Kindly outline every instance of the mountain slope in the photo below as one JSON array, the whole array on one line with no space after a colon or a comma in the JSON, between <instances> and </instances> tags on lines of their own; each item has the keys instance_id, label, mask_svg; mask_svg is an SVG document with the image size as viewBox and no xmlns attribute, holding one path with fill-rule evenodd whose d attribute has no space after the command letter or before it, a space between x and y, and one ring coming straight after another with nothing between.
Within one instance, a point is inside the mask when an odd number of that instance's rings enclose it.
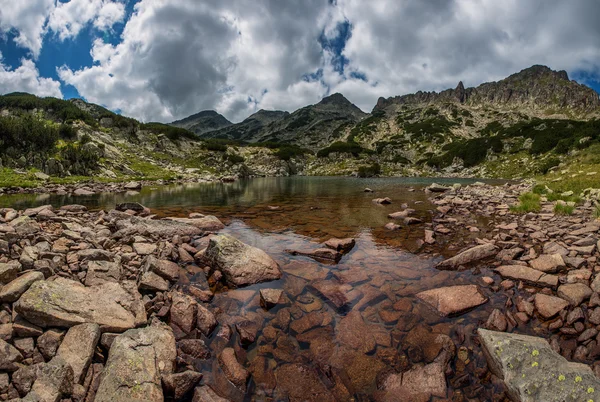
<instances>
[{"instance_id":1,"label":"mountain slope","mask_svg":"<svg viewBox=\"0 0 600 402\"><path fill-rule=\"evenodd\" d=\"M215 111L211 110L203 111L180 120L170 123L170 125L186 129L199 135L233 125L232 123L223 116Z\"/></svg>"}]
</instances>

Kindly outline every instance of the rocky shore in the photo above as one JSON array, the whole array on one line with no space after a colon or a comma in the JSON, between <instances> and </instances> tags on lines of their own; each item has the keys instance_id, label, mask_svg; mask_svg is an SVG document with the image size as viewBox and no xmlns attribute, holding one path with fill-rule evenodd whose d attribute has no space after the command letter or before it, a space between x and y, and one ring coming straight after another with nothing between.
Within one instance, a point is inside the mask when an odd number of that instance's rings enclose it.
<instances>
[{"instance_id":1,"label":"rocky shore","mask_svg":"<svg viewBox=\"0 0 600 402\"><path fill-rule=\"evenodd\" d=\"M308 256L325 265L294 257L284 264L264 251L222 232L224 226L217 217L193 213L189 217L156 219L142 204L125 203L110 211L89 211L82 205L45 206L19 211L8 208L0 209L0 400L45 401L241 401L250 393L256 400L343 401L368 395L376 401L483 400L564 400L568 395L594 400L600 373L600 269L598 263L600 223L593 218L593 205L585 202L569 216L554 215L552 202L543 201L540 213L516 214L509 211L528 185L480 186L431 187L427 190L434 209L432 218L416 217L407 205L389 215L397 231L422 229L421 254L429 257L441 248L452 249L450 258L438 258L435 277L422 279L431 288L414 291L423 274L397 265L366 271L358 267L336 271L335 266L344 257L358 264L371 257L358 253L355 239L330 239L315 249L289 250L291 256ZM493 303L494 309L476 324L463 324L462 316ZM471 271L473 283L446 284L450 274ZM380 198L376 203L394 209L394 200ZM519 337L510 332L537 336Z\"/></svg>"}]
</instances>

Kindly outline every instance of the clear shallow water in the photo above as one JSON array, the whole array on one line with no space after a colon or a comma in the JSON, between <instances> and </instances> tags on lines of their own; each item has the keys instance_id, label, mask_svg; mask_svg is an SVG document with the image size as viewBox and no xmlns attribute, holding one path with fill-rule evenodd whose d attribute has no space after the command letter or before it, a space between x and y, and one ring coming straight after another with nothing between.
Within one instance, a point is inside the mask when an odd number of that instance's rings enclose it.
<instances>
[{"instance_id":1,"label":"clear shallow water","mask_svg":"<svg viewBox=\"0 0 600 402\"><path fill-rule=\"evenodd\" d=\"M49 203L56 206L78 202L92 208L111 209L117 202L138 201L160 216L186 216L191 212L214 214L228 225L223 231L264 250L277 260L285 275L279 280L235 290L219 291L211 304L221 325L229 325L234 329L232 339L226 343L214 333L205 339L215 358L225 346L235 347L238 360L253 374L245 393L225 381L216 359L195 361L194 366L205 374L203 382L212 385L220 394L233 400L285 400L292 386L282 377L291 363L302 363L339 400L371 400L376 390L376 377L386 370L406 370L414 365L430 362L426 345L411 346L406 342L419 331L449 335L457 347L467 347L468 362L453 359L447 376L450 399L492 400L499 388L491 383L485 372L486 363L477 344L473 342L472 332L485 321L494 308L503 308L507 296L483 289L490 302L458 317L444 318L414 298L416 293L437 287L479 283L482 275L494 275L485 266L476 275L471 271L455 272L439 271L433 267L441 258L486 233L486 221L476 216L468 217L467 221L482 228L479 234L455 232L447 236L438 235L436 245L422 247L423 231L431 225L434 208L421 188L433 182L449 185L456 182L467 184L475 180L394 178L390 179L366 179L319 177L293 177L256 179L224 184L216 183L144 188L139 194L104 194L82 197L20 195L0 197L0 205L22 208ZM305 257L289 255L285 249L316 249L329 237L355 237L357 246L336 265L322 264ZM402 203L416 210L415 215L423 220L423 224L406 226L396 232L384 229L388 214L401 210ZM349 303L342 309L338 309L312 287L319 280L344 287ZM259 291L262 287L284 289L283 303L267 312L259 304ZM255 341L242 347L234 326L248 321L258 329ZM180 284L184 290L198 281L198 267L189 267ZM385 206L374 204L372 198L391 197L393 204ZM365 186L374 189L376 193L363 193ZM316 384L302 383L297 386L311 387ZM276 211L267 206L278 206Z\"/></svg>"}]
</instances>

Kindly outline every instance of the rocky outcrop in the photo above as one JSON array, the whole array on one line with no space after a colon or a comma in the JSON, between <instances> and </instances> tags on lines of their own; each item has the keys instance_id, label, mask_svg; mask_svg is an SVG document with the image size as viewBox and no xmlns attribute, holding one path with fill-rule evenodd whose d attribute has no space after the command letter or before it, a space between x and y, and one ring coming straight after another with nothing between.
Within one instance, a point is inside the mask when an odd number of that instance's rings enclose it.
<instances>
[{"instance_id":1,"label":"rocky outcrop","mask_svg":"<svg viewBox=\"0 0 600 402\"><path fill-rule=\"evenodd\" d=\"M267 254L263 251L259 249L246 244L228 235L219 235L211 238L205 253L205 257L209 264L212 270L216 270L222 272L226 282L230 285L239 287L267 281L279 279L281 276L281 271L278 264Z\"/></svg>"}]
</instances>

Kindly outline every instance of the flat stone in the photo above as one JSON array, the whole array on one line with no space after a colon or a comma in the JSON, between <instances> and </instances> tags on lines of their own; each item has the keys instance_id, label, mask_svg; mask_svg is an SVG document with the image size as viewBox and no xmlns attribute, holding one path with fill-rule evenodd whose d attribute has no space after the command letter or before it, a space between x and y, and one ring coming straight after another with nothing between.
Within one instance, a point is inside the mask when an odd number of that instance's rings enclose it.
<instances>
[{"instance_id":1,"label":"flat stone","mask_svg":"<svg viewBox=\"0 0 600 402\"><path fill-rule=\"evenodd\" d=\"M331 238L324 243L326 247L330 248L337 251L347 253L352 250L356 243L355 239L351 238L337 239L339 238Z\"/></svg>"},{"instance_id":2,"label":"flat stone","mask_svg":"<svg viewBox=\"0 0 600 402\"><path fill-rule=\"evenodd\" d=\"M7 263L0 263L0 285L8 283L17 278L18 274L21 272L22 268L21 264L17 261L14 260Z\"/></svg>"},{"instance_id":3,"label":"flat stone","mask_svg":"<svg viewBox=\"0 0 600 402\"><path fill-rule=\"evenodd\" d=\"M562 299L557 297L547 295L540 293L535 295L534 303L536 308L541 316L546 319L552 318L562 310L567 307L568 307L569 303Z\"/></svg>"},{"instance_id":4,"label":"flat stone","mask_svg":"<svg viewBox=\"0 0 600 402\"><path fill-rule=\"evenodd\" d=\"M166 218L166 220L170 220L191 225L197 228L202 230L202 232L215 232L220 230L224 228L224 224L217 218L214 216L208 215L203 217L195 218Z\"/></svg>"},{"instance_id":5,"label":"flat stone","mask_svg":"<svg viewBox=\"0 0 600 402\"><path fill-rule=\"evenodd\" d=\"M85 285L88 286L100 285L106 282L120 282L122 271L120 263L105 261L90 261L88 264L88 268L85 280Z\"/></svg>"},{"instance_id":6,"label":"flat stone","mask_svg":"<svg viewBox=\"0 0 600 402\"><path fill-rule=\"evenodd\" d=\"M140 278L138 285L139 289L147 290L152 291L167 291L169 288L169 283L164 279L160 276L153 272L147 271L149 272L144 272Z\"/></svg>"},{"instance_id":7,"label":"flat stone","mask_svg":"<svg viewBox=\"0 0 600 402\"><path fill-rule=\"evenodd\" d=\"M175 366L176 352L175 338L170 328L164 325L157 324L145 328L129 330L115 338L110 350L108 358L94 402L136 401L150 401L162 402L164 398L161 381L161 377L172 374Z\"/></svg>"},{"instance_id":8,"label":"flat stone","mask_svg":"<svg viewBox=\"0 0 600 402\"><path fill-rule=\"evenodd\" d=\"M42 327L69 327L84 323L96 323L100 325L102 332L121 332L146 322L146 314L142 300L133 283L124 281L119 284L110 282L98 286L86 287L77 282L62 278L51 281L37 281L28 289L14 305L15 310L30 322Z\"/></svg>"},{"instance_id":9,"label":"flat stone","mask_svg":"<svg viewBox=\"0 0 600 402\"><path fill-rule=\"evenodd\" d=\"M245 391L247 381L249 374L247 370L239 363L236 357L235 352L233 348L226 348L219 354L218 358L219 364L225 375L227 379L233 383L237 387Z\"/></svg>"},{"instance_id":10,"label":"flat stone","mask_svg":"<svg viewBox=\"0 0 600 402\"><path fill-rule=\"evenodd\" d=\"M133 246L133 250L139 255L149 255L155 252L157 248L156 244L144 243L134 243Z\"/></svg>"},{"instance_id":11,"label":"flat stone","mask_svg":"<svg viewBox=\"0 0 600 402\"><path fill-rule=\"evenodd\" d=\"M57 356L62 358L73 368L73 381L78 384L82 383L93 356L97 344L100 338L100 327L94 323L87 323L71 327L67 332L57 352Z\"/></svg>"},{"instance_id":12,"label":"flat stone","mask_svg":"<svg viewBox=\"0 0 600 402\"><path fill-rule=\"evenodd\" d=\"M497 253L497 248L492 244L482 244L463 251L455 256L441 262L435 266L439 269L453 270L458 268L459 266L464 265L483 259L493 256Z\"/></svg>"},{"instance_id":13,"label":"flat stone","mask_svg":"<svg viewBox=\"0 0 600 402\"><path fill-rule=\"evenodd\" d=\"M529 262L532 268L547 273L553 273L566 266L562 256L559 254L542 254L537 258Z\"/></svg>"},{"instance_id":14,"label":"flat stone","mask_svg":"<svg viewBox=\"0 0 600 402\"><path fill-rule=\"evenodd\" d=\"M451 286L428 290L419 293L415 296L438 311L443 316L460 314L464 312L487 302L488 298L484 296L476 285L463 285L459 286Z\"/></svg>"},{"instance_id":15,"label":"flat stone","mask_svg":"<svg viewBox=\"0 0 600 402\"><path fill-rule=\"evenodd\" d=\"M403 373L393 373L388 375L382 382L380 387L385 396L380 401L400 401L423 402L429 401L432 397L445 398L447 394L447 390L444 365L440 362L436 362L421 366L415 366L410 370Z\"/></svg>"},{"instance_id":16,"label":"flat stone","mask_svg":"<svg viewBox=\"0 0 600 402\"><path fill-rule=\"evenodd\" d=\"M140 236L151 237L156 236L170 239L174 236L196 236L203 233L202 229L187 223L170 220L155 220L138 217L132 217L129 219L121 219L116 222L116 226L118 231L113 234L114 238L119 238L127 236Z\"/></svg>"},{"instance_id":17,"label":"flat stone","mask_svg":"<svg viewBox=\"0 0 600 402\"><path fill-rule=\"evenodd\" d=\"M582 283L574 283L570 284L564 284L560 286L557 291L557 295L562 298L568 301L572 306L576 306L580 305L583 301L589 298L593 292L591 288L586 285Z\"/></svg>"},{"instance_id":18,"label":"flat stone","mask_svg":"<svg viewBox=\"0 0 600 402\"><path fill-rule=\"evenodd\" d=\"M153 256L149 255L144 261L143 268L144 271L149 271L153 272L167 280L174 282L178 280L180 270L179 265L174 262L166 260L160 260Z\"/></svg>"},{"instance_id":19,"label":"flat stone","mask_svg":"<svg viewBox=\"0 0 600 402\"><path fill-rule=\"evenodd\" d=\"M37 233L40 229L40 225L34 220L27 216L22 216L13 220L8 224L15 229L16 233L21 236L25 236Z\"/></svg>"},{"instance_id":20,"label":"flat stone","mask_svg":"<svg viewBox=\"0 0 600 402\"><path fill-rule=\"evenodd\" d=\"M5 285L0 289L0 302L14 302L20 298L22 294L26 292L33 283L40 281L44 279L43 273L35 271L31 271L26 273L22 275Z\"/></svg>"},{"instance_id":21,"label":"flat stone","mask_svg":"<svg viewBox=\"0 0 600 402\"><path fill-rule=\"evenodd\" d=\"M262 282L279 279L282 275L278 264L265 252L255 247L246 244L228 235L219 235L211 238L205 254L206 259L213 270L218 270L222 272L228 284L239 287Z\"/></svg>"},{"instance_id":22,"label":"flat stone","mask_svg":"<svg viewBox=\"0 0 600 402\"><path fill-rule=\"evenodd\" d=\"M519 401L537 401L552 402L575 401L587 401L596 399L592 396L600 387L600 381L587 365L567 361L564 357L553 351L547 341L541 338L516 334L490 331L479 328L478 333L486 359L491 372L503 381L512 400Z\"/></svg>"},{"instance_id":23,"label":"flat stone","mask_svg":"<svg viewBox=\"0 0 600 402\"><path fill-rule=\"evenodd\" d=\"M496 268L494 271L503 277L515 280L519 280L531 285L545 287L557 288L559 278L555 275L545 273L525 266L517 265L506 265Z\"/></svg>"},{"instance_id":24,"label":"flat stone","mask_svg":"<svg viewBox=\"0 0 600 402\"><path fill-rule=\"evenodd\" d=\"M279 289L260 289L260 303L263 308L269 309L277 305L282 297L283 290Z\"/></svg>"}]
</instances>

